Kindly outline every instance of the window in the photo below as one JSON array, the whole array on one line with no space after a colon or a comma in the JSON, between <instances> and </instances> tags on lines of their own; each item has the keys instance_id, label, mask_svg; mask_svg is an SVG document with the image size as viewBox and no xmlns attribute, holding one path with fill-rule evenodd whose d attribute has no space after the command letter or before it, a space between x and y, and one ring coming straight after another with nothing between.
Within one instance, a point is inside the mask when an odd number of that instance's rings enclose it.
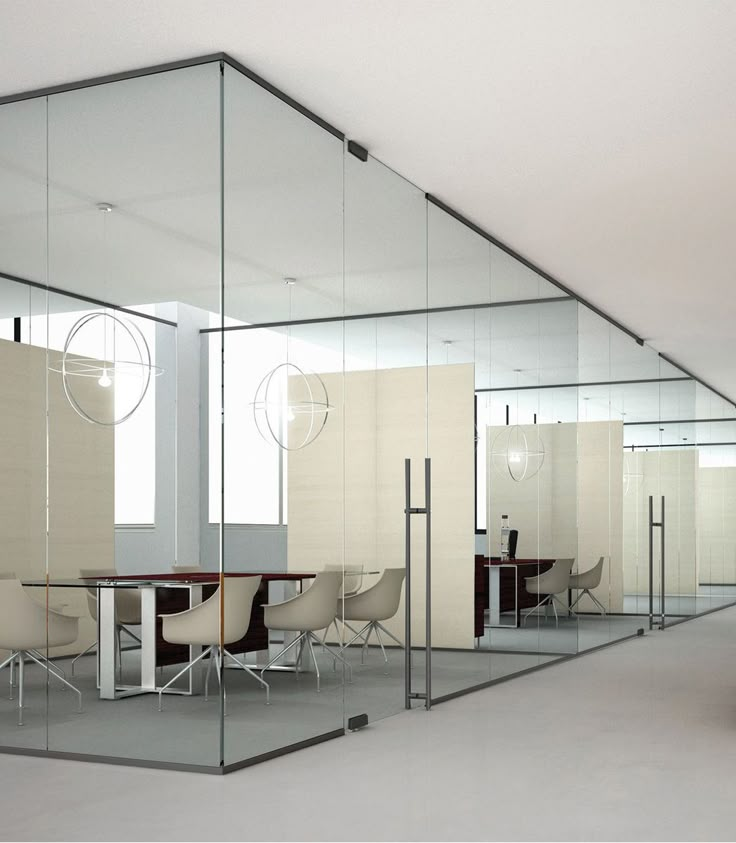
<instances>
[{"instance_id":1,"label":"window","mask_svg":"<svg viewBox=\"0 0 736 843\"><path fill-rule=\"evenodd\" d=\"M152 376L145 396L140 406L128 420L114 427L115 526L136 525L153 525L155 521L156 447L156 377ZM43 347L48 345L51 354L61 356L69 331L82 316L95 311L72 311L44 315L23 318L22 341ZM137 381L120 378L116 384L115 400L122 406L131 407L131 390L135 393L139 388ZM155 361L156 341L156 323L146 319L134 319L135 323L142 333L149 347L152 360ZM101 344L93 334L86 339L87 345L78 347L78 352L100 358L104 355ZM129 320L133 321L133 317L125 316Z\"/></svg>"},{"instance_id":2,"label":"window","mask_svg":"<svg viewBox=\"0 0 736 843\"><path fill-rule=\"evenodd\" d=\"M274 330L225 332L226 399L224 432L226 461L225 468L225 523L276 525L286 523L282 477L284 477L286 453L262 437L255 424L252 402L262 378L285 358L285 337ZM221 437L220 427L220 333L209 334L209 522L219 524L221 511L220 494Z\"/></svg>"}]
</instances>

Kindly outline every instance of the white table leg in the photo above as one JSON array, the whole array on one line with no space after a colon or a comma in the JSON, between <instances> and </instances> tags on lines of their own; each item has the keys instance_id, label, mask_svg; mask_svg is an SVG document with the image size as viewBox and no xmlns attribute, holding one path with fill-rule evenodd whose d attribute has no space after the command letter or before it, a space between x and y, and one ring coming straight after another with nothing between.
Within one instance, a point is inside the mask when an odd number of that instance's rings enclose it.
<instances>
[{"instance_id":1,"label":"white table leg","mask_svg":"<svg viewBox=\"0 0 736 843\"><path fill-rule=\"evenodd\" d=\"M195 687L201 687L203 683L200 681L203 669L202 660L193 668L188 673L189 693L193 695ZM202 603L202 585L193 585L189 587L189 603L192 608ZM202 647L199 645L190 645L190 662L195 659L202 653ZM195 684L195 672L197 675Z\"/></svg>"},{"instance_id":2,"label":"white table leg","mask_svg":"<svg viewBox=\"0 0 736 843\"><path fill-rule=\"evenodd\" d=\"M500 566L491 566L488 568L489 576L489 624L492 626L500 626Z\"/></svg>"},{"instance_id":3,"label":"white table leg","mask_svg":"<svg viewBox=\"0 0 736 843\"><path fill-rule=\"evenodd\" d=\"M116 664L117 660L116 631L115 587L100 587L98 591L98 612L99 634L98 643L99 661L100 699L116 699Z\"/></svg>"},{"instance_id":4,"label":"white table leg","mask_svg":"<svg viewBox=\"0 0 736 843\"><path fill-rule=\"evenodd\" d=\"M141 604L141 653L140 657L141 673L141 687L148 690L155 690L156 686L156 586L147 586L139 589Z\"/></svg>"}]
</instances>

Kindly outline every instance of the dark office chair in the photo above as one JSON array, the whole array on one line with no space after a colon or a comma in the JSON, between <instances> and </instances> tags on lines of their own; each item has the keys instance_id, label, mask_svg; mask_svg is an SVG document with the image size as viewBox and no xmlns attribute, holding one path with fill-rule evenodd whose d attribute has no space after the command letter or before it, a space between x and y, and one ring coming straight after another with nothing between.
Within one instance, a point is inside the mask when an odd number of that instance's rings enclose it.
<instances>
[{"instance_id":1,"label":"dark office chair","mask_svg":"<svg viewBox=\"0 0 736 843\"><path fill-rule=\"evenodd\" d=\"M516 551L518 539L518 530L512 528L509 532L509 559L513 560L516 559Z\"/></svg>"}]
</instances>

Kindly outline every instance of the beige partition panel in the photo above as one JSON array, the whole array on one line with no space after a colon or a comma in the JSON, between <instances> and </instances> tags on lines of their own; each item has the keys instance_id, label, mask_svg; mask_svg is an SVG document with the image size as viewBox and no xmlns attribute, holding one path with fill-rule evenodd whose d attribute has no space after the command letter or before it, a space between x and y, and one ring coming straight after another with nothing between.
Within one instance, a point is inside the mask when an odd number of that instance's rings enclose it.
<instances>
[{"instance_id":1,"label":"beige partition panel","mask_svg":"<svg viewBox=\"0 0 736 843\"><path fill-rule=\"evenodd\" d=\"M723 467L700 467L698 471L697 510L697 527L699 584L726 585L736 584L736 497L736 467L727 466Z\"/></svg>"},{"instance_id":2,"label":"beige partition panel","mask_svg":"<svg viewBox=\"0 0 736 843\"><path fill-rule=\"evenodd\" d=\"M516 558L576 558L575 571L589 570L602 555L610 558L603 572L600 586L593 592L607 610L617 612L623 609L623 427L621 422L582 422L520 426L531 444L540 438L546 454L539 474L520 482L513 480L510 475L494 468L492 458L493 443L506 428L492 427L487 428L488 512L489 556L500 556L500 537L501 515L508 514L511 528L519 530ZM597 611L587 597L581 602L583 611Z\"/></svg>"},{"instance_id":3,"label":"beige partition panel","mask_svg":"<svg viewBox=\"0 0 736 843\"><path fill-rule=\"evenodd\" d=\"M693 449L651 450L624 454L627 490L624 500L624 590L631 594L647 594L649 581L648 498L653 495L655 520L659 520L661 495L666 498L666 593L674 595L695 595L698 582L697 549L697 492L698 452ZM654 589L657 594L660 588L659 539L655 531Z\"/></svg>"},{"instance_id":4,"label":"beige partition panel","mask_svg":"<svg viewBox=\"0 0 736 843\"><path fill-rule=\"evenodd\" d=\"M77 577L81 567L114 567L114 429L91 424L81 419L65 399L60 373L48 372L49 432L49 526L48 545L49 575L52 580ZM44 579L46 572L46 475L47 453L46 430L46 349L0 340L0 395L4 409L0 416L0 467L4 480L0 492L0 572L13 572L20 579ZM79 652L95 639L95 631L83 589L57 589L50 594L51 604L65 604L63 611L81 616L79 640L72 645L55 652ZM112 401L112 390L101 390L93 379L79 379L77 392L94 411L96 402ZM43 590L27 589L34 598L45 603Z\"/></svg>"},{"instance_id":5,"label":"beige partition panel","mask_svg":"<svg viewBox=\"0 0 736 843\"><path fill-rule=\"evenodd\" d=\"M474 496L473 438L474 370L472 365L445 366L404 368L322 375L333 409L323 433L308 448L288 454L288 570L321 570L325 563L363 566L366 571L381 571L388 567L404 567L404 459L413 459L413 506L424 504L424 465L427 431L433 467L433 565L433 645L439 647L473 647L474 552L473 517ZM424 518L413 518L412 546L414 582L412 606L412 636L415 646L424 643L424 561L425 557ZM403 601L396 618L385 625L403 641ZM363 582L366 587L376 581L373 575Z\"/></svg>"}]
</instances>

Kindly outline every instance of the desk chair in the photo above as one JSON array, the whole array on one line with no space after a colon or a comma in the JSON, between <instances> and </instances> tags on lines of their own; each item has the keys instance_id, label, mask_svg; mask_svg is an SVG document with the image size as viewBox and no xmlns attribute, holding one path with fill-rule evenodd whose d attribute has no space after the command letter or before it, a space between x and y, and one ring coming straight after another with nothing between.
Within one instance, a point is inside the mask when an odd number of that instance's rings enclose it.
<instances>
[{"instance_id":1,"label":"desk chair","mask_svg":"<svg viewBox=\"0 0 736 843\"><path fill-rule=\"evenodd\" d=\"M266 704L270 703L270 685L226 649L225 645L238 641L246 634L250 624L253 600L262 580L260 575L246 577L224 577L224 593L222 645L220 649L220 587L203 603L178 613L159 615L162 620L162 637L169 643L205 647L202 653L189 663L158 691L158 710L162 712L162 695L166 689L209 654L210 658L205 679L205 699L208 698L209 675L214 661L219 682L222 683L222 670L225 655L263 686L266 692Z\"/></svg>"},{"instance_id":2,"label":"desk chair","mask_svg":"<svg viewBox=\"0 0 736 843\"><path fill-rule=\"evenodd\" d=\"M522 625L524 625L528 617L538 609L544 606L546 611L547 605L551 605L554 611L556 626L558 626L558 617L555 603L559 603L563 610L567 612L568 608L555 595L568 591L571 573L575 559L557 559L551 568L538 576L525 578L525 588L530 594L543 595L543 599L535 606L523 615ZM575 614L570 607L570 613Z\"/></svg>"},{"instance_id":3,"label":"desk chair","mask_svg":"<svg viewBox=\"0 0 736 843\"><path fill-rule=\"evenodd\" d=\"M568 588L571 590L581 590L575 601L570 606L571 610L586 593L596 605L599 609L602 615L605 616L606 612L604 607L597 598L593 595L591 590L598 587L601 581L603 566L607 557L601 556L597 564L592 568L585 572L571 575Z\"/></svg>"},{"instance_id":4,"label":"desk chair","mask_svg":"<svg viewBox=\"0 0 736 843\"><path fill-rule=\"evenodd\" d=\"M362 585L364 573L364 569L362 565L352 566L344 566L337 564L327 564L323 567L325 571L335 571L340 573L342 577L342 582L338 596L339 600L345 599L353 596L359 592ZM338 624L338 620L351 631L355 635L355 630L349 624L345 623L345 619L342 614L341 605L338 605L337 613L331 625L334 625L338 639L342 640ZM324 648L330 627L325 630L322 640L323 649Z\"/></svg>"},{"instance_id":5,"label":"desk chair","mask_svg":"<svg viewBox=\"0 0 736 843\"><path fill-rule=\"evenodd\" d=\"M23 725L25 658L31 660L46 670L49 677L54 677L78 695L78 712L82 711L82 696L80 691L63 677L42 653L43 649L71 644L78 638L79 617L65 615L42 606L28 596L19 580L15 579L0 580L0 649L11 650L11 655L0 664L0 669L17 661L18 665L18 725Z\"/></svg>"},{"instance_id":6,"label":"desk chair","mask_svg":"<svg viewBox=\"0 0 736 843\"><path fill-rule=\"evenodd\" d=\"M356 595L344 598L338 608L338 612L345 620L366 621L364 625L344 647L348 647L359 638L364 636L361 652L361 663L363 663L370 636L374 632L381 648L385 664L388 665L388 660L381 635L381 630L401 647L401 642L380 622L396 616L406 573L405 568L387 568L375 585Z\"/></svg>"},{"instance_id":7,"label":"desk chair","mask_svg":"<svg viewBox=\"0 0 736 843\"><path fill-rule=\"evenodd\" d=\"M297 596L278 604L268 604L264 606L264 623L267 628L299 633L297 637L279 652L261 671L261 677L276 662L294 647L298 647L295 668L297 678L305 646L309 648L315 668L317 681L317 691L320 692L320 673L312 642L322 643L315 633L318 630L328 629L332 624L336 616L338 596L342 583L342 572L325 570L318 574L309 588ZM351 667L341 654L324 645L325 650L337 660L341 661L348 670L349 681L352 681Z\"/></svg>"}]
</instances>

